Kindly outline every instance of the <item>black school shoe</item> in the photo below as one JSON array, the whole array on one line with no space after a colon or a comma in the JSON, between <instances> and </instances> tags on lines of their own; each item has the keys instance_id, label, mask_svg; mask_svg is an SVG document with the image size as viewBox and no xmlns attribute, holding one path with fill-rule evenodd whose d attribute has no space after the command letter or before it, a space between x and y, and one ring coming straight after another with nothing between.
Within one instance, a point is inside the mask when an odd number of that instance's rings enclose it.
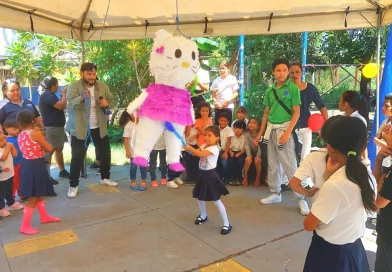
<instances>
[{"instance_id":1,"label":"black school shoe","mask_svg":"<svg viewBox=\"0 0 392 272\"><path fill-rule=\"evenodd\" d=\"M281 192L284 192L291 191L291 189L288 185L284 184L281 184Z\"/></svg>"},{"instance_id":2,"label":"black school shoe","mask_svg":"<svg viewBox=\"0 0 392 272\"><path fill-rule=\"evenodd\" d=\"M59 177L64 178L69 178L70 177L70 173L66 170L65 169L59 172Z\"/></svg>"},{"instance_id":3,"label":"black school shoe","mask_svg":"<svg viewBox=\"0 0 392 272\"><path fill-rule=\"evenodd\" d=\"M93 169L96 168L94 169L99 168L101 167L95 162L88 167Z\"/></svg>"},{"instance_id":4,"label":"black school shoe","mask_svg":"<svg viewBox=\"0 0 392 272\"><path fill-rule=\"evenodd\" d=\"M52 185L56 185L60 183L59 182L51 177L50 178L50 183L51 181Z\"/></svg>"},{"instance_id":5,"label":"black school shoe","mask_svg":"<svg viewBox=\"0 0 392 272\"><path fill-rule=\"evenodd\" d=\"M207 215L205 219L204 219L199 215L200 216L196 217L195 224L197 225L201 224L206 221L207 221L208 218Z\"/></svg>"},{"instance_id":6,"label":"black school shoe","mask_svg":"<svg viewBox=\"0 0 392 272\"><path fill-rule=\"evenodd\" d=\"M231 224L230 226L226 227L228 226L223 226L221 231L221 235L225 235L229 233L230 233L230 232L232 228Z\"/></svg>"}]
</instances>

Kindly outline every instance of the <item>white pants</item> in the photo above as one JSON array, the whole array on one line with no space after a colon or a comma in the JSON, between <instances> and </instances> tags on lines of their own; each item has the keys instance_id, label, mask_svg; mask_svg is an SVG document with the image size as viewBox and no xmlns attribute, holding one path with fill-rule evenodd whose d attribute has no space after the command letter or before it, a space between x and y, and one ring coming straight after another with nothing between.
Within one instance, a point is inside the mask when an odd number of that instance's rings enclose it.
<instances>
[{"instance_id":1,"label":"white pants","mask_svg":"<svg viewBox=\"0 0 392 272\"><path fill-rule=\"evenodd\" d=\"M306 128L302 128L298 130L296 130L296 134L297 132L299 142L302 144L301 158L301 162L308 154L310 154L312 142L312 132L308 127ZM308 186L312 187L313 186L311 178L307 178L301 182L301 185L304 187Z\"/></svg>"}]
</instances>

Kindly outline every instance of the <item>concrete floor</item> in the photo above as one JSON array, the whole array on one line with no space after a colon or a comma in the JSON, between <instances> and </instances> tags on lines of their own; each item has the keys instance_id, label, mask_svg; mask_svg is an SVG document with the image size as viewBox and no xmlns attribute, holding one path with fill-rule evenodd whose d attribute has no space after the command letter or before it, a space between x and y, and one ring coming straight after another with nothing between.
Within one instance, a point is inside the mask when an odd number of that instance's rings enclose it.
<instances>
[{"instance_id":1,"label":"concrete floor","mask_svg":"<svg viewBox=\"0 0 392 272\"><path fill-rule=\"evenodd\" d=\"M302 223L303 219L291 192L283 193L283 203L269 206L261 206L259 199L268 195L267 187L229 187L230 195L222 198L227 210L230 222L233 227L232 232L225 236L219 235L222 224L219 214L212 203L207 203L208 221L201 225L194 225L195 217L199 214L197 202L191 196L192 186L185 185L177 189L170 189L165 187L151 188L144 192L129 190L129 166L112 167L112 179L119 182L118 190L106 190L102 186L94 185L100 178L90 169L88 179L81 179L78 198L67 199L68 181L60 178L60 185L54 186L59 196L46 199L49 213L62 218L62 222L40 225L37 212L33 218L33 224L40 232L37 236L46 242L30 241L31 237L19 233L22 211L13 211L11 216L0 221L0 268L0 272L19 271L41 272L48 271L102 271L106 272L157 271L223 271L253 271L286 272L302 271L303 265L310 242L311 234L303 230ZM369 229L364 239L371 266L373 267L376 247L375 238ZM60 233L67 230L74 231L78 240L61 245L61 239L54 239L47 235ZM21 251L14 258L8 249L20 241L16 248ZM51 172L55 178L59 172L54 168Z\"/></svg>"}]
</instances>

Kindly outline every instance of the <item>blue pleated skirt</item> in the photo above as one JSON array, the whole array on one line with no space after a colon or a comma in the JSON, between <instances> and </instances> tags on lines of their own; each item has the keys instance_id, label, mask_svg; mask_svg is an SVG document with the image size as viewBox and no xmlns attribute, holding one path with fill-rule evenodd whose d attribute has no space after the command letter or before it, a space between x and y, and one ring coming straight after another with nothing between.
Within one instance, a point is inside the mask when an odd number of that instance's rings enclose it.
<instances>
[{"instance_id":1,"label":"blue pleated skirt","mask_svg":"<svg viewBox=\"0 0 392 272\"><path fill-rule=\"evenodd\" d=\"M311 244L307 254L307 255L303 272L370 272L367 256L360 238L352 243L341 245L332 244L326 241L315 232L314 230Z\"/></svg>"},{"instance_id":2,"label":"blue pleated skirt","mask_svg":"<svg viewBox=\"0 0 392 272\"><path fill-rule=\"evenodd\" d=\"M35 159L31 160L25 159L23 158L20 171L20 195L24 197L40 197L47 196L48 194L49 175L45 163L44 158Z\"/></svg>"}]
</instances>

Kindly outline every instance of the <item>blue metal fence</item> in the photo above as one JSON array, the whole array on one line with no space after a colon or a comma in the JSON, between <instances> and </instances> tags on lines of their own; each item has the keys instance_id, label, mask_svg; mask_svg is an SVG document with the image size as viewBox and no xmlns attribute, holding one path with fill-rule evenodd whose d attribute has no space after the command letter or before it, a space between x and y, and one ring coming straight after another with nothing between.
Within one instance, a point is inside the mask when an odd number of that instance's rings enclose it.
<instances>
[{"instance_id":1,"label":"blue metal fence","mask_svg":"<svg viewBox=\"0 0 392 272\"><path fill-rule=\"evenodd\" d=\"M21 97L23 98L28 99L33 102L34 105L38 105L40 96L38 92L38 86L33 86L31 87L32 99L30 96L30 91L28 87L21 87ZM56 94L59 99L61 94L60 92L60 89L64 88L62 87L64 86L59 86L58 90Z\"/></svg>"}]
</instances>

